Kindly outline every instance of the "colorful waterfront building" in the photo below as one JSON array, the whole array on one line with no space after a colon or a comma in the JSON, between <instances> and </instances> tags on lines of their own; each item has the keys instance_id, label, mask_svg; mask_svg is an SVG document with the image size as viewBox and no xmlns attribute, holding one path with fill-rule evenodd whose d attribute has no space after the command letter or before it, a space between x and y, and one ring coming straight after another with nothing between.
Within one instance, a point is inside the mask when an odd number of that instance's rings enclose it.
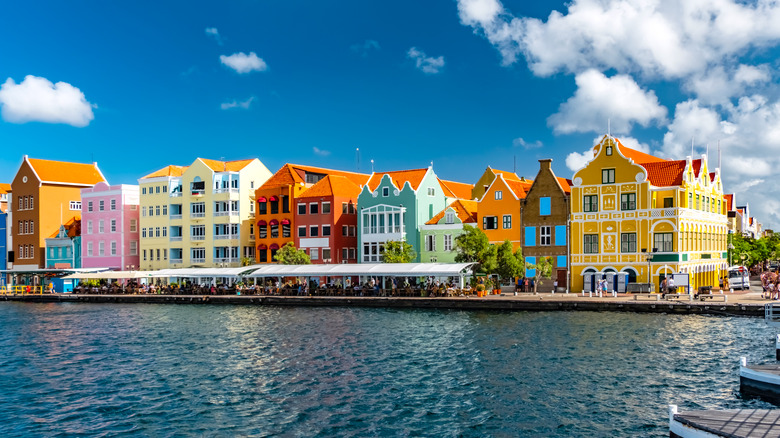
<instances>
[{"instance_id":1,"label":"colorful waterfront building","mask_svg":"<svg viewBox=\"0 0 780 438\"><path fill-rule=\"evenodd\" d=\"M477 227L477 213L478 203L472 200L456 199L426 223L420 226L420 232L422 244L420 259L422 263L454 263L457 252L455 248L455 239L464 232L465 227Z\"/></svg>"},{"instance_id":2,"label":"colorful waterfront building","mask_svg":"<svg viewBox=\"0 0 780 438\"><path fill-rule=\"evenodd\" d=\"M594 148L594 158L574 174L571 198L571 233L570 250L572 291L589 290L596 279L605 277L613 288L623 289L626 283L654 284L657 292L661 279L673 273L689 274L689 282L693 289L703 286L717 286L727 266L727 217L719 168L710 173L706 155L698 159L666 160L625 147L616 138L605 136Z\"/></svg>"},{"instance_id":3,"label":"colorful waterfront building","mask_svg":"<svg viewBox=\"0 0 780 438\"><path fill-rule=\"evenodd\" d=\"M541 159L540 164L540 169L522 201L521 220L523 227L523 242L522 249L526 264L535 265L541 257L551 257L553 266L551 274L553 278L558 281L558 287L565 288L568 284L568 225L570 209L569 202L571 191L571 181L556 176L552 169L552 159ZM533 277L537 274L535 269L531 268L526 270L526 277Z\"/></svg>"},{"instance_id":4,"label":"colorful waterfront building","mask_svg":"<svg viewBox=\"0 0 780 438\"><path fill-rule=\"evenodd\" d=\"M81 189L82 207L81 259L83 268L107 268L113 270L133 270L140 269L139 232L139 187L135 185L118 185L110 186L103 181L90 188Z\"/></svg>"},{"instance_id":5,"label":"colorful waterfront building","mask_svg":"<svg viewBox=\"0 0 780 438\"><path fill-rule=\"evenodd\" d=\"M477 220L478 224L487 236L491 244L501 244L507 240L512 243L514 251L522 246L522 235L521 212L523 200L534 181L519 177L512 173L488 168L475 186L475 194L482 193L477 210L478 215ZM484 183L492 174L492 182L484 189ZM478 188L481 184L484 190Z\"/></svg>"},{"instance_id":6,"label":"colorful waterfront building","mask_svg":"<svg viewBox=\"0 0 780 438\"><path fill-rule=\"evenodd\" d=\"M416 253L415 262L420 262L422 250L420 238L420 226L429 221L447 205L448 199L458 199L451 189L445 190L431 167L427 168L373 173L358 197L359 263L381 263L385 245L388 241L405 241L410 244Z\"/></svg>"},{"instance_id":7,"label":"colorful waterfront building","mask_svg":"<svg viewBox=\"0 0 780 438\"><path fill-rule=\"evenodd\" d=\"M189 267L229 267L251 262L254 257L254 208L253 191L270 177L270 171L257 159L222 161L198 158L189 166L168 166L139 179L140 195L140 264L142 270Z\"/></svg>"},{"instance_id":8,"label":"colorful waterfront building","mask_svg":"<svg viewBox=\"0 0 780 438\"><path fill-rule=\"evenodd\" d=\"M363 174L289 163L283 166L254 191L257 207L255 235L257 263L273 263L277 250L289 242L295 245L304 245L310 256L315 255L318 260L322 260L322 250L330 250L329 260L344 260L341 255L337 256L334 252L336 241L331 239L323 240L322 227L328 227L332 237L334 227L344 225L350 226L352 222L349 215L355 215L355 205L351 197L352 190L346 182L359 187L366 183L369 175ZM330 180L318 187L316 191L310 192L308 199L299 203L298 199L328 176L337 176L342 178ZM347 261L351 260L349 250L353 236L348 236L338 245L347 245ZM305 227L306 235L293 234L293 229L297 233L300 227ZM330 213L322 213L322 202L325 202ZM330 196L324 194L333 191L334 183L338 192ZM300 218L304 222L299 226L296 218ZM342 212L346 201L347 215ZM315 227L317 236L310 235ZM339 246L342 253L345 246ZM317 192L324 195L318 197Z\"/></svg>"},{"instance_id":9,"label":"colorful waterfront building","mask_svg":"<svg viewBox=\"0 0 780 438\"><path fill-rule=\"evenodd\" d=\"M294 202L295 246L307 252L312 263L357 263L357 249L358 245L357 228L357 199L362 187L368 180L369 175L355 176L350 178L340 175L327 175L315 184L298 195Z\"/></svg>"},{"instance_id":10,"label":"colorful waterfront building","mask_svg":"<svg viewBox=\"0 0 780 438\"><path fill-rule=\"evenodd\" d=\"M40 276L46 268L45 239L57 233L61 225L81 218L81 189L93 186L105 180L96 163L88 164L64 162L30 158L25 155L12 183L12 195L9 208L12 212L11 232L13 243L14 264L11 273L17 276L15 283L40 281Z\"/></svg>"},{"instance_id":11,"label":"colorful waterfront building","mask_svg":"<svg viewBox=\"0 0 780 438\"><path fill-rule=\"evenodd\" d=\"M11 187L10 184L4 183L0 183L0 270L7 270L7 255L9 250L8 245L10 237L7 224L8 222L8 200L10 196ZM5 286L6 284L6 274L3 272L0 276L0 287Z\"/></svg>"},{"instance_id":12,"label":"colorful waterfront building","mask_svg":"<svg viewBox=\"0 0 780 438\"><path fill-rule=\"evenodd\" d=\"M68 269L72 268L77 269L82 267L81 250L81 221L72 217L67 223L61 225L56 233L45 239L45 252L46 256L45 266L49 269Z\"/></svg>"}]
</instances>

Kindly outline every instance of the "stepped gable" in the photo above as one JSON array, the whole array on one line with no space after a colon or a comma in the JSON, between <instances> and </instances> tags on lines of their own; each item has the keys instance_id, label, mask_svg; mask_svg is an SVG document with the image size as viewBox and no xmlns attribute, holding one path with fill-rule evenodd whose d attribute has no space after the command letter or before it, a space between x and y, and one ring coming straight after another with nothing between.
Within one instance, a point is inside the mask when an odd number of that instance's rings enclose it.
<instances>
[{"instance_id":1,"label":"stepped gable","mask_svg":"<svg viewBox=\"0 0 780 438\"><path fill-rule=\"evenodd\" d=\"M413 190L417 190L428 170L428 168L424 168L420 169L415 169L396 171L374 173L369 180L367 184L372 193L378 187L384 175L388 175L391 179L394 185L400 190L402 190L405 183L409 182Z\"/></svg>"},{"instance_id":2,"label":"stepped gable","mask_svg":"<svg viewBox=\"0 0 780 438\"><path fill-rule=\"evenodd\" d=\"M342 196L343 197L357 198L361 189L360 185L356 184L350 179L340 175L328 175L312 186L300 194L298 198L317 197ZM366 174L365 178L367 181L368 177Z\"/></svg>"},{"instance_id":3,"label":"stepped gable","mask_svg":"<svg viewBox=\"0 0 780 438\"><path fill-rule=\"evenodd\" d=\"M141 178L142 179L154 178L159 177L180 177L187 170L189 166L184 166L170 165L149 174Z\"/></svg>"},{"instance_id":4,"label":"stepped gable","mask_svg":"<svg viewBox=\"0 0 780 438\"><path fill-rule=\"evenodd\" d=\"M474 185L472 184L450 181L439 179L439 182L446 197L454 198L459 199L470 199L473 188L474 190Z\"/></svg>"},{"instance_id":5,"label":"stepped gable","mask_svg":"<svg viewBox=\"0 0 780 438\"><path fill-rule=\"evenodd\" d=\"M92 186L100 182L104 182L105 179L95 164L90 164L66 162L31 158L27 158L28 162L41 182L55 184L59 183L79 185Z\"/></svg>"},{"instance_id":6,"label":"stepped gable","mask_svg":"<svg viewBox=\"0 0 780 438\"><path fill-rule=\"evenodd\" d=\"M452 208L454 209L458 218L464 223L477 223L477 211L478 201L458 199L449 204L446 208L441 211L425 223L428 225L436 225L445 215L447 209Z\"/></svg>"}]
</instances>

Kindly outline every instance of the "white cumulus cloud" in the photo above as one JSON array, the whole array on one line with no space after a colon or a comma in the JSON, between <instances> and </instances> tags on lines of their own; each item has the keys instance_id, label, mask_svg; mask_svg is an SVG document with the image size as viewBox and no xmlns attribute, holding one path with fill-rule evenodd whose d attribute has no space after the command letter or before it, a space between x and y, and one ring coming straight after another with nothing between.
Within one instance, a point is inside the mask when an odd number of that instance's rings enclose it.
<instances>
[{"instance_id":1,"label":"white cumulus cloud","mask_svg":"<svg viewBox=\"0 0 780 438\"><path fill-rule=\"evenodd\" d=\"M519 137L513 140L513 146L517 147L521 147L525 149L533 149L540 148L544 145L541 141L537 140L533 142L529 142L522 138L523 137Z\"/></svg>"},{"instance_id":2,"label":"white cumulus cloud","mask_svg":"<svg viewBox=\"0 0 780 438\"><path fill-rule=\"evenodd\" d=\"M583 168L591 159L593 159L594 154L592 149L588 149L582 153L572 152L566 157L565 162L566 166L573 172Z\"/></svg>"},{"instance_id":3,"label":"white cumulus cloud","mask_svg":"<svg viewBox=\"0 0 780 438\"><path fill-rule=\"evenodd\" d=\"M240 101L234 100L230 102L225 102L220 105L220 109L224 110L235 108L248 109L256 97L252 96L244 101Z\"/></svg>"},{"instance_id":4,"label":"white cumulus cloud","mask_svg":"<svg viewBox=\"0 0 780 438\"><path fill-rule=\"evenodd\" d=\"M77 88L68 83L62 82L53 83L45 78L27 75L21 83L17 84L11 77L0 87L0 104L3 119L8 122L15 123L24 123L34 121L49 123L58 123L67 124L78 127L85 127L94 119L92 104L86 100L84 93Z\"/></svg>"},{"instance_id":5,"label":"white cumulus cloud","mask_svg":"<svg viewBox=\"0 0 780 438\"><path fill-rule=\"evenodd\" d=\"M667 112L666 108L660 105L654 92L642 90L633 79L626 75L617 75L610 78L595 70L588 70L576 76L577 90L573 96L560 106L558 112L548 118L548 123L557 134L579 132L605 132L609 121L614 132L619 133L629 133L634 122L647 127L654 122L664 122Z\"/></svg>"},{"instance_id":6,"label":"white cumulus cloud","mask_svg":"<svg viewBox=\"0 0 780 438\"><path fill-rule=\"evenodd\" d=\"M330 155L330 151L321 149L317 147L313 147L313 150L314 154L323 157L328 156Z\"/></svg>"},{"instance_id":7,"label":"white cumulus cloud","mask_svg":"<svg viewBox=\"0 0 780 438\"><path fill-rule=\"evenodd\" d=\"M218 45L223 45L223 40L217 28L213 27L211 27L205 29L205 33L210 36L214 38Z\"/></svg>"},{"instance_id":8,"label":"white cumulus cloud","mask_svg":"<svg viewBox=\"0 0 780 438\"><path fill-rule=\"evenodd\" d=\"M410 59L415 60L416 68L427 74L438 74L445 64L444 56L434 57L427 57L425 53L419 50L415 47L413 47L408 50L407 55Z\"/></svg>"},{"instance_id":9,"label":"white cumulus cloud","mask_svg":"<svg viewBox=\"0 0 780 438\"><path fill-rule=\"evenodd\" d=\"M265 61L257 56L255 52L250 52L248 55L242 52L238 52L228 56L224 55L219 56L221 63L231 68L240 74L248 73L254 71L263 71L267 70L267 65Z\"/></svg>"}]
</instances>

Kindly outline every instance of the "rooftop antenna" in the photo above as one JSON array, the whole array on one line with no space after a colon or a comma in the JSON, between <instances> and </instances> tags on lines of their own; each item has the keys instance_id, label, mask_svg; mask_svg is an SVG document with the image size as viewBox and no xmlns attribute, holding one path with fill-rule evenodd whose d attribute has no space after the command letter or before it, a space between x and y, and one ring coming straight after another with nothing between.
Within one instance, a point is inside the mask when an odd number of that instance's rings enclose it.
<instances>
[{"instance_id":1,"label":"rooftop antenna","mask_svg":"<svg viewBox=\"0 0 780 438\"><path fill-rule=\"evenodd\" d=\"M718 148L718 168L721 169L721 152L719 139L717 144Z\"/></svg>"},{"instance_id":2,"label":"rooftop antenna","mask_svg":"<svg viewBox=\"0 0 780 438\"><path fill-rule=\"evenodd\" d=\"M356 169L359 173L360 169L360 155L359 148L356 148Z\"/></svg>"},{"instance_id":3,"label":"rooftop antenna","mask_svg":"<svg viewBox=\"0 0 780 438\"><path fill-rule=\"evenodd\" d=\"M611 138L611 120L612 119L608 118L608 137Z\"/></svg>"},{"instance_id":4,"label":"rooftop antenna","mask_svg":"<svg viewBox=\"0 0 780 438\"><path fill-rule=\"evenodd\" d=\"M370 160L371 164L371 172L374 173L374 160L372 159Z\"/></svg>"}]
</instances>

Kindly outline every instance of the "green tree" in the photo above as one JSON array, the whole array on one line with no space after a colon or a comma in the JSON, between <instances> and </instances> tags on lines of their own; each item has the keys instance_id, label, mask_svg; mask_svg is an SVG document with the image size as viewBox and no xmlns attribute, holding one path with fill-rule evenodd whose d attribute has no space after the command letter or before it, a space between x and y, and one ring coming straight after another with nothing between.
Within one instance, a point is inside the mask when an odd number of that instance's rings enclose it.
<instances>
[{"instance_id":1,"label":"green tree","mask_svg":"<svg viewBox=\"0 0 780 438\"><path fill-rule=\"evenodd\" d=\"M455 261L459 263L477 263L475 270L487 273L495 272L497 265L497 248L489 243L489 241L484 231L476 227L464 226L464 232L455 238L455 249L457 252Z\"/></svg>"},{"instance_id":2,"label":"green tree","mask_svg":"<svg viewBox=\"0 0 780 438\"><path fill-rule=\"evenodd\" d=\"M385 244L383 259L383 263L409 263L416 259L417 255L412 245L404 241L390 241Z\"/></svg>"},{"instance_id":3,"label":"green tree","mask_svg":"<svg viewBox=\"0 0 780 438\"><path fill-rule=\"evenodd\" d=\"M242 257L241 260L241 265L242 267L246 266L250 266L252 263L252 259L247 257Z\"/></svg>"},{"instance_id":4,"label":"green tree","mask_svg":"<svg viewBox=\"0 0 780 438\"><path fill-rule=\"evenodd\" d=\"M522 253L519 249L520 259L518 259L517 254L513 252L512 244L509 240L505 240L501 245L497 247L496 254L496 258L497 262L495 271L501 280L511 279L520 275L523 269L522 258Z\"/></svg>"},{"instance_id":5,"label":"green tree","mask_svg":"<svg viewBox=\"0 0 780 438\"><path fill-rule=\"evenodd\" d=\"M311 261L308 254L306 254L304 250L296 249L292 242L287 242L282 248L278 250L274 258L278 263L285 265L296 265L311 264Z\"/></svg>"},{"instance_id":6,"label":"green tree","mask_svg":"<svg viewBox=\"0 0 780 438\"><path fill-rule=\"evenodd\" d=\"M544 279L550 279L552 274L553 261L552 257L539 257L536 264L526 263L527 269L535 269L534 284L534 293L536 293L538 285L543 283Z\"/></svg>"}]
</instances>

